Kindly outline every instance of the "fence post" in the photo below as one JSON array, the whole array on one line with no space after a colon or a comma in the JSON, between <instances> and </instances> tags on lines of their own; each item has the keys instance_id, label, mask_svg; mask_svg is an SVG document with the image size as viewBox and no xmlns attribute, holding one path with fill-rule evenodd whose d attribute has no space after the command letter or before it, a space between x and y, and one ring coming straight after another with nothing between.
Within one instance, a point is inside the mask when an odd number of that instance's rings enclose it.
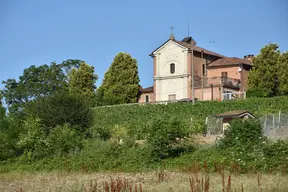
<instances>
[{"instance_id":1,"label":"fence post","mask_svg":"<svg viewBox=\"0 0 288 192\"><path fill-rule=\"evenodd\" d=\"M265 131L265 135L267 131L267 115L265 115L265 120L264 120L264 131ZM266 136L268 136L266 135Z\"/></svg>"},{"instance_id":2,"label":"fence post","mask_svg":"<svg viewBox=\"0 0 288 192\"><path fill-rule=\"evenodd\" d=\"M279 111L278 125L278 129L280 129L281 125L281 111Z\"/></svg>"},{"instance_id":3,"label":"fence post","mask_svg":"<svg viewBox=\"0 0 288 192\"><path fill-rule=\"evenodd\" d=\"M273 114L273 125L272 126L274 131L275 127L275 114Z\"/></svg>"}]
</instances>

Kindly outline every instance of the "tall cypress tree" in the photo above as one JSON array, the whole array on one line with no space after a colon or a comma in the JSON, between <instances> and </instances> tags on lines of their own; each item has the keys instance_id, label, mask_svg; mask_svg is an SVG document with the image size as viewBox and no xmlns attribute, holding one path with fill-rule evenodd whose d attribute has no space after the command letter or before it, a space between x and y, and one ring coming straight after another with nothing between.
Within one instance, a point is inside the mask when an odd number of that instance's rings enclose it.
<instances>
[{"instance_id":1,"label":"tall cypress tree","mask_svg":"<svg viewBox=\"0 0 288 192\"><path fill-rule=\"evenodd\" d=\"M75 93L77 93L83 96L88 100L89 100L90 106L93 106L93 102L91 101L95 100L95 91L96 87L95 84L98 78L98 77L94 72L94 67L89 65L84 62L82 62L79 67L79 69L74 68L70 71L69 76L69 88L70 92Z\"/></svg>"},{"instance_id":2,"label":"tall cypress tree","mask_svg":"<svg viewBox=\"0 0 288 192\"><path fill-rule=\"evenodd\" d=\"M136 59L132 58L130 54L124 53L119 53L114 59L109 69L105 74L102 84L97 91L97 97L98 102L105 105L114 104L133 103L137 102L137 99L140 87L139 82L140 82L138 74L138 67Z\"/></svg>"}]
</instances>

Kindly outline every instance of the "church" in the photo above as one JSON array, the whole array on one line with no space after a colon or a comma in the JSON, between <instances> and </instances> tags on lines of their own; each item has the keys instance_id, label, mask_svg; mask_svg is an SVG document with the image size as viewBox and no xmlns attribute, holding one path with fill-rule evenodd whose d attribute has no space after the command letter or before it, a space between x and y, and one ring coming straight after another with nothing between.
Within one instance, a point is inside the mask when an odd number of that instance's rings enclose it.
<instances>
[{"instance_id":1,"label":"church","mask_svg":"<svg viewBox=\"0 0 288 192\"><path fill-rule=\"evenodd\" d=\"M252 67L252 59L254 55L247 55L242 58L232 57L227 57L218 53L208 50L198 46L192 37L186 37L182 40L176 40L172 32L172 34L168 40L153 51L150 55L153 60L154 71L153 76L154 82L153 86L145 88L141 88L138 103L145 103L173 102L178 101L193 101L214 100L221 101L227 99L239 98L244 99L246 96L246 91L248 87L248 74Z\"/></svg>"}]
</instances>

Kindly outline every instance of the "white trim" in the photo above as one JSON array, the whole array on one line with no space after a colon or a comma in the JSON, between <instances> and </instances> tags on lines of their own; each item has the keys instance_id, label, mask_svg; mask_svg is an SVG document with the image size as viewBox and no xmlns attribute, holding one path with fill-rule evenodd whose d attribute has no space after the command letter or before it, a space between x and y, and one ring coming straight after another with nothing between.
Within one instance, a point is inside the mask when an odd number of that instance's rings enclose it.
<instances>
[{"instance_id":1,"label":"white trim","mask_svg":"<svg viewBox=\"0 0 288 192\"><path fill-rule=\"evenodd\" d=\"M247 112L245 113L240 115L237 117L242 117L246 115L247 115L252 118L256 118L254 116Z\"/></svg>"},{"instance_id":2,"label":"white trim","mask_svg":"<svg viewBox=\"0 0 288 192\"><path fill-rule=\"evenodd\" d=\"M157 49L152 53L154 55L158 53L156 52L158 52L166 45L171 42L180 47L186 50L187 50L189 49L184 46L172 40L168 40L167 42Z\"/></svg>"},{"instance_id":3,"label":"white trim","mask_svg":"<svg viewBox=\"0 0 288 192\"><path fill-rule=\"evenodd\" d=\"M167 79L182 78L187 77L190 75L188 74L183 74L181 75L176 75L162 76L154 76L154 80L162 80Z\"/></svg>"}]
</instances>

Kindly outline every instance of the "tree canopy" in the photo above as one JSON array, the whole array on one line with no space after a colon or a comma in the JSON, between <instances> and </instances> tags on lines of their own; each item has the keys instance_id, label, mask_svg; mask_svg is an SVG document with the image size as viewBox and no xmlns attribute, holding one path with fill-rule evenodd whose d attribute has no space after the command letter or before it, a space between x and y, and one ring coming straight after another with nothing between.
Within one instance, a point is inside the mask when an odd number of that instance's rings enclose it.
<instances>
[{"instance_id":1,"label":"tree canopy","mask_svg":"<svg viewBox=\"0 0 288 192\"><path fill-rule=\"evenodd\" d=\"M265 47L261 49L260 54L253 58L253 67L249 74L249 87L248 94L253 96L264 97L269 97L279 95L284 95L288 93L288 88L287 84L288 80L287 74L288 70L288 53L280 53L278 44L270 44L265 46Z\"/></svg>"},{"instance_id":2,"label":"tree canopy","mask_svg":"<svg viewBox=\"0 0 288 192\"><path fill-rule=\"evenodd\" d=\"M98 78L98 77L94 72L94 67L89 65L84 62L82 62L79 67L79 69L74 68L70 71L69 76L69 88L70 92L80 94L89 101L91 107L91 104L93 107L93 100L95 100L95 91L96 87L95 84Z\"/></svg>"},{"instance_id":3,"label":"tree canopy","mask_svg":"<svg viewBox=\"0 0 288 192\"><path fill-rule=\"evenodd\" d=\"M5 110L2 104L2 97L0 93L0 123L1 125L1 120L3 120L5 116Z\"/></svg>"},{"instance_id":4,"label":"tree canopy","mask_svg":"<svg viewBox=\"0 0 288 192\"><path fill-rule=\"evenodd\" d=\"M47 97L36 100L30 103L26 108L27 114L31 115L40 119L40 123L45 127L45 131L48 132L55 127L59 125L70 124L68 125L80 131L84 131L92 125L93 119L93 115L91 109L87 100L80 94L74 93L70 93L66 91L60 91Z\"/></svg>"},{"instance_id":5,"label":"tree canopy","mask_svg":"<svg viewBox=\"0 0 288 192\"><path fill-rule=\"evenodd\" d=\"M52 94L60 90L68 89L68 78L67 73L73 68L78 68L83 61L77 60L67 60L59 64L53 62L49 65L46 64L38 66L33 65L23 71L23 74L20 76L18 81L15 79L8 79L2 82L5 86L1 92L9 109L10 112L14 112L18 111L21 106L26 103Z\"/></svg>"},{"instance_id":6,"label":"tree canopy","mask_svg":"<svg viewBox=\"0 0 288 192\"><path fill-rule=\"evenodd\" d=\"M109 69L105 74L102 84L97 91L97 99L100 104L116 104L129 103L133 103L137 102L137 99L140 87L139 82L140 82L138 74L138 67L136 59L132 58L131 55L124 53L119 53L114 59Z\"/></svg>"}]
</instances>

